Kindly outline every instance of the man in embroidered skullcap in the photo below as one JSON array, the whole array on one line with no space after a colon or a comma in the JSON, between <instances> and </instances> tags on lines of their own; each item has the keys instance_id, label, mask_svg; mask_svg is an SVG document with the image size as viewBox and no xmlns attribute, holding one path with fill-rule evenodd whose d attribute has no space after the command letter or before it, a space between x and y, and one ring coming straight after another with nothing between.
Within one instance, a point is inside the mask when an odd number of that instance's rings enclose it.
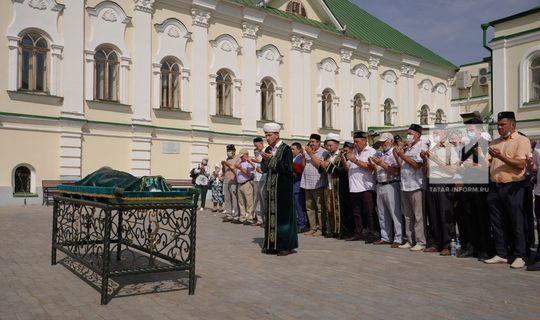
<instances>
[{"instance_id":1,"label":"man in embroidered skullcap","mask_svg":"<svg viewBox=\"0 0 540 320\"><path fill-rule=\"evenodd\" d=\"M265 234L262 252L268 254L276 254L279 256L283 256L293 253L298 246L296 216L294 212L293 191L293 178L294 180L291 148L280 139L279 133L281 129L281 125L274 123L266 123L263 128L266 140L269 146L269 150L261 153L263 160L261 166L263 172L267 173L265 192L265 199L266 203L264 207L265 223Z\"/></svg>"},{"instance_id":2,"label":"man in embroidered skullcap","mask_svg":"<svg viewBox=\"0 0 540 320\"><path fill-rule=\"evenodd\" d=\"M329 133L325 141L326 145L326 149L328 153L320 164L319 168L319 172L327 175L328 184L325 190L326 210L323 214L323 232L326 237L333 237L343 239L352 236L352 229L349 229L348 218L346 215L350 215L349 198L349 193L348 174L344 166L346 161L339 148L340 139L339 135L333 133Z\"/></svg>"},{"instance_id":3,"label":"man in embroidered skullcap","mask_svg":"<svg viewBox=\"0 0 540 320\"><path fill-rule=\"evenodd\" d=\"M489 163L490 173L490 185L487 200L495 245L495 256L483 262L490 264L497 263L508 263L511 257L515 258L510 268L525 268L526 249L525 226L523 206L527 159L531 152L531 145L529 139L519 134L516 129L516 121L514 112L505 111L498 114L497 130L500 136L489 145L487 158Z\"/></svg>"}]
</instances>

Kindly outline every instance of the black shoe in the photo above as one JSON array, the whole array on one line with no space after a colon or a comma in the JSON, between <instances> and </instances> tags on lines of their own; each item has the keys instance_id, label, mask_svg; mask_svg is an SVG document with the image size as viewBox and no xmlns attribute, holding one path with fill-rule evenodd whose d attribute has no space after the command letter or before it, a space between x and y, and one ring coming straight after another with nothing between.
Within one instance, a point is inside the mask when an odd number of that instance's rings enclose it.
<instances>
[{"instance_id":1,"label":"black shoe","mask_svg":"<svg viewBox=\"0 0 540 320\"><path fill-rule=\"evenodd\" d=\"M485 252L478 252L477 257L478 261L482 261L487 260L489 259L489 255Z\"/></svg>"},{"instance_id":2,"label":"black shoe","mask_svg":"<svg viewBox=\"0 0 540 320\"><path fill-rule=\"evenodd\" d=\"M238 220L232 220L231 223L234 224L242 224L242 222Z\"/></svg>"},{"instance_id":3,"label":"black shoe","mask_svg":"<svg viewBox=\"0 0 540 320\"><path fill-rule=\"evenodd\" d=\"M345 240L346 241L357 241L362 240L362 237L358 235L355 235Z\"/></svg>"},{"instance_id":4,"label":"black shoe","mask_svg":"<svg viewBox=\"0 0 540 320\"><path fill-rule=\"evenodd\" d=\"M526 270L529 271L540 271L540 262L535 262L537 263L532 264L528 266L527 266Z\"/></svg>"}]
</instances>

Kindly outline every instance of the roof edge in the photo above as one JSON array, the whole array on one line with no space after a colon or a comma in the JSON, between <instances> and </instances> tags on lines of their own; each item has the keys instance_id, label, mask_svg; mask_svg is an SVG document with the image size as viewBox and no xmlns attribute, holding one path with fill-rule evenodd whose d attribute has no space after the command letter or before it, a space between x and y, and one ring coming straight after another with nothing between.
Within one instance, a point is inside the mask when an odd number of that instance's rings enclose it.
<instances>
[{"instance_id":1,"label":"roof edge","mask_svg":"<svg viewBox=\"0 0 540 320\"><path fill-rule=\"evenodd\" d=\"M488 23L489 25L493 26L496 24L498 24L516 19L527 16L531 14L538 13L540 12L540 6L539 6L528 10L514 14L514 15L509 16L495 20L492 21Z\"/></svg>"}]
</instances>

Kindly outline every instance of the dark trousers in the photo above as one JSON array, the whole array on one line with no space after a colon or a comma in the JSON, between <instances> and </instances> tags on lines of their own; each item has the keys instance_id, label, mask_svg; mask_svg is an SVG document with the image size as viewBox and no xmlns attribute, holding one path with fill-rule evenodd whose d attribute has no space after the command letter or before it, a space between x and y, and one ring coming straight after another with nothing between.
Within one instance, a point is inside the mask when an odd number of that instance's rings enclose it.
<instances>
[{"instance_id":1,"label":"dark trousers","mask_svg":"<svg viewBox=\"0 0 540 320\"><path fill-rule=\"evenodd\" d=\"M368 236L378 235L378 230L376 229L375 218L375 204L376 194L374 190L367 191L356 193L350 193L351 208L354 218L355 225L354 229L354 233L359 236L362 236L363 229L367 229Z\"/></svg>"},{"instance_id":2,"label":"dark trousers","mask_svg":"<svg viewBox=\"0 0 540 320\"><path fill-rule=\"evenodd\" d=\"M297 224L298 230L301 230L306 228L306 218L305 201L305 197L304 190L302 189L301 188L299 192L294 192L294 206L297 219Z\"/></svg>"},{"instance_id":3,"label":"dark trousers","mask_svg":"<svg viewBox=\"0 0 540 320\"><path fill-rule=\"evenodd\" d=\"M525 221L525 230L527 245L527 250L534 245L535 239L535 234L534 236L535 231L534 224L535 217L533 205L533 185L528 180L524 188L524 200L523 204Z\"/></svg>"},{"instance_id":4,"label":"dark trousers","mask_svg":"<svg viewBox=\"0 0 540 320\"><path fill-rule=\"evenodd\" d=\"M526 258L526 238L524 230L525 223L524 219L523 202L523 198L524 186L523 182L513 182L509 183L501 184L490 183L490 190L487 199L495 245L495 253L499 256L503 258L515 257Z\"/></svg>"},{"instance_id":5,"label":"dark trousers","mask_svg":"<svg viewBox=\"0 0 540 320\"><path fill-rule=\"evenodd\" d=\"M201 208L205 208L207 192L208 190L208 186L195 185L197 186L194 186L198 189L199 189L200 194L200 198L199 198L201 202L200 206Z\"/></svg>"},{"instance_id":6,"label":"dark trousers","mask_svg":"<svg viewBox=\"0 0 540 320\"><path fill-rule=\"evenodd\" d=\"M536 195L535 196L535 205L534 203L535 209L535 214L537 231L538 243L537 251L536 252L536 256L535 260L540 260L540 196Z\"/></svg>"},{"instance_id":7,"label":"dark trousers","mask_svg":"<svg viewBox=\"0 0 540 320\"><path fill-rule=\"evenodd\" d=\"M461 206L459 211L463 218L463 223L458 225L460 233L460 239L464 239L462 246L472 246L473 251L479 254L484 253L491 256L493 249L493 240L491 234L491 226L487 200L488 192L486 191L482 192L481 189L487 189L489 185L464 185L465 189L474 187L480 189L479 192L461 192L460 194Z\"/></svg>"},{"instance_id":8,"label":"dark trousers","mask_svg":"<svg viewBox=\"0 0 540 320\"><path fill-rule=\"evenodd\" d=\"M431 235L432 245L440 250L448 248L452 238L455 238L455 221L453 211L453 199L454 193L451 191L452 185L434 184L436 185L430 185L427 192L427 199L429 222L429 228Z\"/></svg>"}]
</instances>

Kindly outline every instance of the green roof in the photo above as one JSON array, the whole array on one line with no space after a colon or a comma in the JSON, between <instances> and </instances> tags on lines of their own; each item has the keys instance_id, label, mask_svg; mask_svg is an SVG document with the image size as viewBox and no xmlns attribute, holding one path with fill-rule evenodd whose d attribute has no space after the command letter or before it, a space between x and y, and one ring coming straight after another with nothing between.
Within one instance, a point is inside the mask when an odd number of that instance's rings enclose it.
<instances>
[{"instance_id":1,"label":"green roof","mask_svg":"<svg viewBox=\"0 0 540 320\"><path fill-rule=\"evenodd\" d=\"M345 32L341 32L333 25L302 17L268 6L265 8L258 8L273 14L294 21L306 24L327 31L343 34L351 38L357 39L367 43L422 59L431 63L451 68L457 68L454 64L433 52L359 7L348 0L323 0L341 26L346 26ZM229 0L243 5L252 7L256 7L256 0Z\"/></svg>"}]
</instances>

